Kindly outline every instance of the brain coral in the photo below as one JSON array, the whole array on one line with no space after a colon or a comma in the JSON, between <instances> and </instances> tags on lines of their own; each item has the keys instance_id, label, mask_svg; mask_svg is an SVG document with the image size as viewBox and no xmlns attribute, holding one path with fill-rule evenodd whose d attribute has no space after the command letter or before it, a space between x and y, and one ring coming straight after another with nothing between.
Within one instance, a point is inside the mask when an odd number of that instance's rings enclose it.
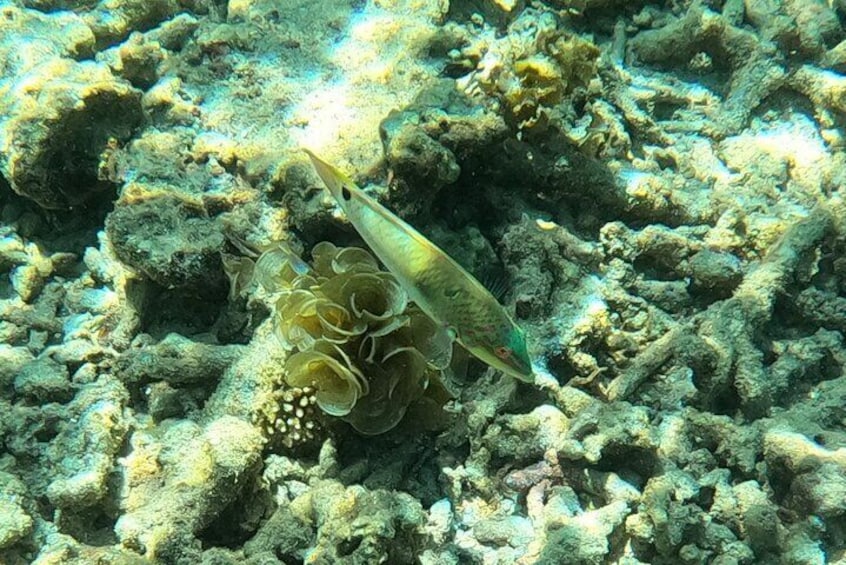
<instances>
[{"instance_id":1,"label":"brain coral","mask_svg":"<svg viewBox=\"0 0 846 565\"><path fill-rule=\"evenodd\" d=\"M376 259L363 249L354 247L340 248L323 241L313 248L311 265L304 264L283 244L262 253L255 265L255 280L269 292L279 294L273 313L276 333L283 345L293 351L286 361L286 381L289 387L314 389L317 404L326 414L342 418L362 434L379 434L390 430L400 422L409 406L425 396L431 382L440 379L441 371L450 364L453 343L446 332L408 300L406 293L391 274L380 270Z\"/></svg>"}]
</instances>

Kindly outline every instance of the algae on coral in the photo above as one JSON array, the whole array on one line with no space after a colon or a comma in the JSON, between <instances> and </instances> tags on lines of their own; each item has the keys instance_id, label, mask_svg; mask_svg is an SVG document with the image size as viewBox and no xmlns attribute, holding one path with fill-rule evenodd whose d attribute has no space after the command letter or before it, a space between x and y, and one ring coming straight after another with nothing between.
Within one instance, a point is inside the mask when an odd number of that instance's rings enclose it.
<instances>
[{"instance_id":1,"label":"algae on coral","mask_svg":"<svg viewBox=\"0 0 846 565\"><path fill-rule=\"evenodd\" d=\"M321 242L312 249L312 265L306 271L290 249L274 246L259 257L255 267L255 277L267 292L278 293L273 317L280 345L294 351L285 363L287 385L296 388L313 387L318 406L329 415L342 418L362 434L378 434L386 432L398 424L411 404L423 398L431 380L440 378L440 372L448 366L452 351L452 342L447 333L408 300L406 293L391 274L380 270L374 257L363 249L355 247L339 248L328 242Z\"/></svg>"}]
</instances>

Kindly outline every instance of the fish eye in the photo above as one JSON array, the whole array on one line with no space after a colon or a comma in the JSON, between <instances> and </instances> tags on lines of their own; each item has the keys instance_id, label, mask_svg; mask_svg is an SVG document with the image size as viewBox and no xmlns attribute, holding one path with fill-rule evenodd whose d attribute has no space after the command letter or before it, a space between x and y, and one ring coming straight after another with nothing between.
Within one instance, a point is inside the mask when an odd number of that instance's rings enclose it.
<instances>
[{"instance_id":1,"label":"fish eye","mask_svg":"<svg viewBox=\"0 0 846 565\"><path fill-rule=\"evenodd\" d=\"M497 357L501 359L506 359L510 358L513 353L511 349L505 346L497 346L494 350Z\"/></svg>"},{"instance_id":2,"label":"fish eye","mask_svg":"<svg viewBox=\"0 0 846 565\"><path fill-rule=\"evenodd\" d=\"M342 196L345 201L349 201L351 198L351 192L349 188L345 185L343 185L342 188L341 192Z\"/></svg>"}]
</instances>

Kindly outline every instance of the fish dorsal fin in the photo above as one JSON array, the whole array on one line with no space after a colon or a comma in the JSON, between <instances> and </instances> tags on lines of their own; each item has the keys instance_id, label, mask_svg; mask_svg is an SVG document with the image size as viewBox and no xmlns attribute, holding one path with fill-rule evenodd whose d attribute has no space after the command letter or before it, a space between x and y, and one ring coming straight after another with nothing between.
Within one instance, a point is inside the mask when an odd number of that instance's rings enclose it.
<instances>
[{"instance_id":1,"label":"fish dorsal fin","mask_svg":"<svg viewBox=\"0 0 846 565\"><path fill-rule=\"evenodd\" d=\"M485 272L478 279L483 286L501 303L509 287L507 278L504 274L495 272Z\"/></svg>"}]
</instances>

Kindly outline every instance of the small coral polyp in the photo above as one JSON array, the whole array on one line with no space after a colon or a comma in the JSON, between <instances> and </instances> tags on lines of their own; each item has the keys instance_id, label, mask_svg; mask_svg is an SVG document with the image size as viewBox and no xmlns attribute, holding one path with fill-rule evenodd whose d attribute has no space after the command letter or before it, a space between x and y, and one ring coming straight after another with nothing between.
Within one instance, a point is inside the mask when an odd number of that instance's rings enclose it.
<instances>
[{"instance_id":1,"label":"small coral polyp","mask_svg":"<svg viewBox=\"0 0 846 565\"><path fill-rule=\"evenodd\" d=\"M255 278L268 292L279 293L273 313L276 333L283 346L293 351L286 361L286 384L296 388L313 387L317 404L326 414L342 418L362 434L380 434L392 429L401 421L409 405L424 397L431 379L438 379L451 360L452 341L445 331L408 300L407 294L391 274L380 270L378 263L370 253L358 247L339 248L327 241L314 246L311 265L304 264L283 243L262 254L255 265Z\"/></svg>"}]
</instances>

